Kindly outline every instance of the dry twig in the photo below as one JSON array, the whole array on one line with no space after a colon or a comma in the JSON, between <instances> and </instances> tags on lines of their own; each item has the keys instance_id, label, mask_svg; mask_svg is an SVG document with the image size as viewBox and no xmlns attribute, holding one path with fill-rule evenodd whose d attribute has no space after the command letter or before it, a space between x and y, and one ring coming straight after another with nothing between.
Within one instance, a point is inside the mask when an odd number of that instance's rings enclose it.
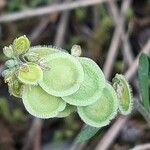
<instances>
[{"instance_id":1,"label":"dry twig","mask_svg":"<svg viewBox=\"0 0 150 150\"><path fill-rule=\"evenodd\" d=\"M109 77L110 77L114 62L117 56L121 40L122 38L123 44L127 44L126 46L124 45L124 47L126 51L127 54L129 50L130 52L130 49L128 48L130 48L128 40L126 36L125 37L124 24L124 19L123 17L119 15L119 12L116 5L114 0L109 0L108 3L107 3L111 11L112 17L114 21L116 26L112 40L109 48L106 60L106 63L104 65L104 73L107 79L109 79ZM130 0L126 0L125 2L124 0L121 8L121 13L124 14L129 6L130 4ZM129 59L131 60L132 59L129 55Z\"/></svg>"},{"instance_id":2,"label":"dry twig","mask_svg":"<svg viewBox=\"0 0 150 150\"><path fill-rule=\"evenodd\" d=\"M150 143L145 143L147 144L139 145L138 145L131 149L129 150L149 150L150 148Z\"/></svg>"},{"instance_id":3,"label":"dry twig","mask_svg":"<svg viewBox=\"0 0 150 150\"><path fill-rule=\"evenodd\" d=\"M0 17L0 23L5 22L15 21L21 19L29 18L31 17L40 16L52 13L68 10L70 10L80 7L85 7L95 5L106 1L108 0L79 0L77 1L69 2L65 2L60 4L56 4L40 8L28 10L14 13L2 15Z\"/></svg>"},{"instance_id":4,"label":"dry twig","mask_svg":"<svg viewBox=\"0 0 150 150\"><path fill-rule=\"evenodd\" d=\"M33 140L34 141L37 139L35 137L36 131L40 129L42 125L42 123L41 119L35 118L34 117L33 123L32 121L31 127L28 133L27 138L23 147L22 150L29 150L33 144Z\"/></svg>"}]
</instances>

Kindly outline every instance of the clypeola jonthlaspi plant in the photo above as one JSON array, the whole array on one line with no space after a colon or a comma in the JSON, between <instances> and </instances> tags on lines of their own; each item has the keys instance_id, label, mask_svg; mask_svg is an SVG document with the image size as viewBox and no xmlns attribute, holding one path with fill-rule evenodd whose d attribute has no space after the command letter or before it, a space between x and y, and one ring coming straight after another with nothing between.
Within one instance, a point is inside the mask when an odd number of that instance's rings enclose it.
<instances>
[{"instance_id":1,"label":"clypeola jonthlaspi plant","mask_svg":"<svg viewBox=\"0 0 150 150\"><path fill-rule=\"evenodd\" d=\"M112 84L107 81L102 71L98 65L92 60L90 58L80 57L81 53L81 49L79 45L74 45L71 49L71 54L67 53L66 51L56 47L48 46L50 47L42 46L31 47L29 39L25 35L15 39L11 45L7 47L4 47L3 51L5 55L8 59L5 64L6 68L3 72L3 76L6 83L8 83L9 91L10 94L16 97L22 98L22 101L27 111L32 115L36 117L46 119L48 118L59 117L59 118L66 117L72 113L77 112L81 118L87 125L81 133L77 139L78 142L86 140L95 134L100 128L109 124L111 120L115 118L119 109L121 114L126 115L130 113L132 109L132 96L131 89L127 81L124 76L120 74L116 74L112 82Z\"/></svg>"}]
</instances>

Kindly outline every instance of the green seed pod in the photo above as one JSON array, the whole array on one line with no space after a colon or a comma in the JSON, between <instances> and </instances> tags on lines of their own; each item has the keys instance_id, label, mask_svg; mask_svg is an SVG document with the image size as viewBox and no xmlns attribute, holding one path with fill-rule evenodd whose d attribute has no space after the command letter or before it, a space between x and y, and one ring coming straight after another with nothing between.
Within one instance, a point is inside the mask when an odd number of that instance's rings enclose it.
<instances>
[{"instance_id":1,"label":"green seed pod","mask_svg":"<svg viewBox=\"0 0 150 150\"><path fill-rule=\"evenodd\" d=\"M63 111L59 112L57 116L55 117L61 118L69 116L70 114L76 111L76 107L71 105L67 104L65 109Z\"/></svg>"},{"instance_id":2,"label":"green seed pod","mask_svg":"<svg viewBox=\"0 0 150 150\"><path fill-rule=\"evenodd\" d=\"M118 107L118 102L116 93L112 86L110 84L106 83L106 85L101 96L99 98L94 104L87 106L78 107L78 113L82 120L87 124L91 126L98 127L102 127L108 125L112 119L116 116Z\"/></svg>"},{"instance_id":3,"label":"green seed pod","mask_svg":"<svg viewBox=\"0 0 150 150\"><path fill-rule=\"evenodd\" d=\"M31 47L28 52L31 53L31 52L37 54L38 57L41 58L42 58L48 55L55 53L60 52L57 48L53 47L39 46L34 46L36 47Z\"/></svg>"},{"instance_id":4,"label":"green seed pod","mask_svg":"<svg viewBox=\"0 0 150 150\"><path fill-rule=\"evenodd\" d=\"M63 100L72 105L81 106L86 106L91 104L97 101L102 93L103 89L105 85L105 78L103 73L97 64L92 60L88 58L79 58L79 60L83 68L84 72L84 81L82 82L80 87L79 90L71 95L65 97L61 97L63 98Z\"/></svg>"},{"instance_id":5,"label":"green seed pod","mask_svg":"<svg viewBox=\"0 0 150 150\"><path fill-rule=\"evenodd\" d=\"M2 72L2 77L6 78L7 77L11 75L12 73L13 72L9 69L7 69Z\"/></svg>"},{"instance_id":6,"label":"green seed pod","mask_svg":"<svg viewBox=\"0 0 150 150\"><path fill-rule=\"evenodd\" d=\"M12 95L16 97L21 98L22 93L22 89L23 85L22 83L18 81L17 77L14 75L13 74L11 82L8 83L8 86L10 95Z\"/></svg>"},{"instance_id":7,"label":"green seed pod","mask_svg":"<svg viewBox=\"0 0 150 150\"><path fill-rule=\"evenodd\" d=\"M24 59L30 62L36 62L40 59L38 54L34 52L28 52L22 57L26 58Z\"/></svg>"},{"instance_id":8,"label":"green seed pod","mask_svg":"<svg viewBox=\"0 0 150 150\"><path fill-rule=\"evenodd\" d=\"M5 46L3 49L3 52L6 57L11 58L14 56L13 50L11 45L8 47Z\"/></svg>"},{"instance_id":9,"label":"green seed pod","mask_svg":"<svg viewBox=\"0 0 150 150\"><path fill-rule=\"evenodd\" d=\"M66 106L66 103L59 97L57 97L50 95L46 92L39 86L33 86L25 85L23 90L22 97L24 105L27 111L34 116L40 118L45 118L43 119L55 117L59 112L64 110Z\"/></svg>"},{"instance_id":10,"label":"green seed pod","mask_svg":"<svg viewBox=\"0 0 150 150\"><path fill-rule=\"evenodd\" d=\"M81 56L82 51L80 46L78 45L73 45L71 49L71 55L78 57Z\"/></svg>"},{"instance_id":11,"label":"green seed pod","mask_svg":"<svg viewBox=\"0 0 150 150\"><path fill-rule=\"evenodd\" d=\"M46 57L45 57L44 61L45 61L44 63L48 65L50 69L46 70L44 70L43 76L43 80L39 83L42 88L47 92L52 95L61 97L64 96L70 95L77 91L79 88L84 78L84 74L83 69L80 63L77 59L70 55L66 53L54 53L56 54L52 54Z\"/></svg>"},{"instance_id":12,"label":"green seed pod","mask_svg":"<svg viewBox=\"0 0 150 150\"><path fill-rule=\"evenodd\" d=\"M117 94L119 101L119 108L120 112L124 115L129 115L127 114L131 113L133 101L132 98L132 94L131 89L127 81L124 76L120 74L115 74L117 75L113 78L112 83L113 81L113 86Z\"/></svg>"},{"instance_id":13,"label":"green seed pod","mask_svg":"<svg viewBox=\"0 0 150 150\"><path fill-rule=\"evenodd\" d=\"M41 68L36 64L32 63L25 63L27 64L23 64L18 70L18 78L22 83L26 84L37 85L43 78L43 72Z\"/></svg>"},{"instance_id":14,"label":"green seed pod","mask_svg":"<svg viewBox=\"0 0 150 150\"><path fill-rule=\"evenodd\" d=\"M5 63L5 66L9 67L7 68L12 68L16 66L18 63L16 60L12 59L10 59L11 60L7 60Z\"/></svg>"},{"instance_id":15,"label":"green seed pod","mask_svg":"<svg viewBox=\"0 0 150 150\"><path fill-rule=\"evenodd\" d=\"M18 55L22 54L28 51L30 46L30 42L28 38L24 35L25 36L20 36L20 37L15 39L13 43L13 49L15 54Z\"/></svg>"}]
</instances>

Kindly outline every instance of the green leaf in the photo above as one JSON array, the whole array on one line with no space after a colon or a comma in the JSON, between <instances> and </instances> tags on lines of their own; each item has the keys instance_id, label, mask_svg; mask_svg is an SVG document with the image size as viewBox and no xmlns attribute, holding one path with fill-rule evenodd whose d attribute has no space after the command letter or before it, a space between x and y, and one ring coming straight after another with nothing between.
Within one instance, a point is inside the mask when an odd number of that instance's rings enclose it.
<instances>
[{"instance_id":1,"label":"green leaf","mask_svg":"<svg viewBox=\"0 0 150 150\"><path fill-rule=\"evenodd\" d=\"M146 54L142 53L139 59L138 74L139 85L142 98L145 109L148 111L150 110L149 94L148 88L149 72L149 65L148 56Z\"/></svg>"},{"instance_id":2,"label":"green leaf","mask_svg":"<svg viewBox=\"0 0 150 150\"><path fill-rule=\"evenodd\" d=\"M82 143L88 140L94 136L100 129L100 128L93 127L88 125L84 126L83 128L77 136L75 140L76 143Z\"/></svg>"}]
</instances>

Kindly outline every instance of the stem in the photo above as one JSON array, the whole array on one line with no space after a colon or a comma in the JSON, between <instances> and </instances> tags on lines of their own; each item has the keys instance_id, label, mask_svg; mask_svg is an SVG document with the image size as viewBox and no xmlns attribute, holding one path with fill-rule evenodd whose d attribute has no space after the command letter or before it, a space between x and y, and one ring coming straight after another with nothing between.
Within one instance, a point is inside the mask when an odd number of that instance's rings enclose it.
<instances>
[{"instance_id":1,"label":"stem","mask_svg":"<svg viewBox=\"0 0 150 150\"><path fill-rule=\"evenodd\" d=\"M144 108L142 105L143 104L139 104L141 103L135 100L135 105L140 114L142 115L147 122L150 127L150 113L145 109Z\"/></svg>"}]
</instances>

